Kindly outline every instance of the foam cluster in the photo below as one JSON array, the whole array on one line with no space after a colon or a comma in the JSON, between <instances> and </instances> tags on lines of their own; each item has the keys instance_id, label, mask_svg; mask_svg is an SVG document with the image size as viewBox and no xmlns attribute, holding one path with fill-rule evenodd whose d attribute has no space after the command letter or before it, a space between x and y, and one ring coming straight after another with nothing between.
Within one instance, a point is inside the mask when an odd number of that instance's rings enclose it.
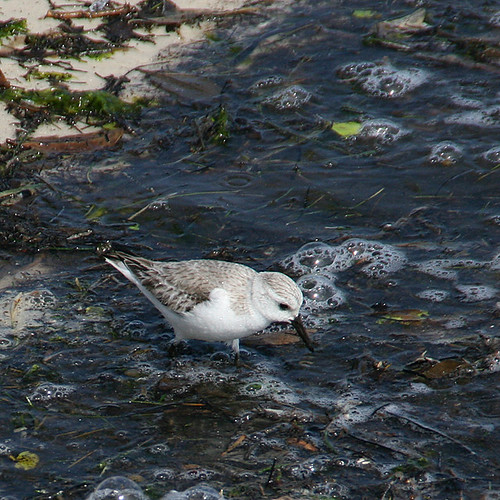
<instances>
[{"instance_id":1,"label":"foam cluster","mask_svg":"<svg viewBox=\"0 0 500 500\"><path fill-rule=\"evenodd\" d=\"M404 252L390 245L380 243L362 239L350 239L342 244L352 255L356 263L363 262L367 263L361 267L362 272L371 277L378 278L383 277L388 274L396 272L404 266L407 262L407 258Z\"/></svg>"},{"instance_id":2,"label":"foam cluster","mask_svg":"<svg viewBox=\"0 0 500 500\"><path fill-rule=\"evenodd\" d=\"M358 141L368 141L380 144L390 144L400 139L404 136L408 134L408 131L389 120L381 119L374 119L363 122L359 131L354 138Z\"/></svg>"},{"instance_id":3,"label":"foam cluster","mask_svg":"<svg viewBox=\"0 0 500 500\"><path fill-rule=\"evenodd\" d=\"M405 254L401 251L390 245L357 238L352 238L337 246L333 246L320 242L306 244L293 254L282 261L282 265L293 273L302 275L312 273L319 273L330 277L334 273L346 270L358 263L363 262L361 270L370 277L380 277L398 270L404 266L407 261Z\"/></svg>"},{"instance_id":4,"label":"foam cluster","mask_svg":"<svg viewBox=\"0 0 500 500\"><path fill-rule=\"evenodd\" d=\"M85 500L111 500L115 499L140 500L148 500L149 497L145 495L140 486L134 481L123 476L114 476L106 479L99 484L96 488ZM224 497L218 493L215 489L205 484L200 484L191 487L181 492L176 490L172 490L162 497L161 500L192 500L196 499L211 500L224 500Z\"/></svg>"},{"instance_id":5,"label":"foam cluster","mask_svg":"<svg viewBox=\"0 0 500 500\"><path fill-rule=\"evenodd\" d=\"M312 94L299 85L294 85L278 91L265 99L263 103L280 111L283 111L299 109L311 99Z\"/></svg>"},{"instance_id":6,"label":"foam cluster","mask_svg":"<svg viewBox=\"0 0 500 500\"><path fill-rule=\"evenodd\" d=\"M428 74L423 70L412 68L405 70L398 69L388 63L380 64L372 62L361 62L359 63L352 63L342 66L337 70L337 74L341 80L347 81L359 87L368 94L379 97L388 98L395 98L403 96L421 85L428 80Z\"/></svg>"},{"instance_id":7,"label":"foam cluster","mask_svg":"<svg viewBox=\"0 0 500 500\"><path fill-rule=\"evenodd\" d=\"M496 146L488 150L482 154L482 158L487 162L493 165L497 165L500 161L500 146Z\"/></svg>"},{"instance_id":8,"label":"foam cluster","mask_svg":"<svg viewBox=\"0 0 500 500\"><path fill-rule=\"evenodd\" d=\"M494 126L498 126L499 122L500 108L499 104L498 105L490 106L479 109L463 111L452 115L446 118L445 122L449 124L462 125L483 128L489 128Z\"/></svg>"},{"instance_id":9,"label":"foam cluster","mask_svg":"<svg viewBox=\"0 0 500 500\"><path fill-rule=\"evenodd\" d=\"M434 277L447 280L454 281L458 279L458 273L457 269L462 268L475 269L484 267L488 265L488 263L471 259L461 259L452 258L448 259L433 259L420 262L415 265L419 271Z\"/></svg>"},{"instance_id":10,"label":"foam cluster","mask_svg":"<svg viewBox=\"0 0 500 500\"><path fill-rule=\"evenodd\" d=\"M488 300L493 298L497 295L498 291L496 288L486 285L457 285L456 288L460 294L459 300L463 302L476 302Z\"/></svg>"},{"instance_id":11,"label":"foam cluster","mask_svg":"<svg viewBox=\"0 0 500 500\"><path fill-rule=\"evenodd\" d=\"M316 314L326 309L331 309L337 307L345 302L345 296L343 292L336 287L332 278L316 273L311 273L303 276L297 280L297 284L303 292L304 298L303 308L307 313Z\"/></svg>"},{"instance_id":12,"label":"foam cluster","mask_svg":"<svg viewBox=\"0 0 500 500\"><path fill-rule=\"evenodd\" d=\"M142 489L134 481L123 476L112 476L101 482L94 491L88 496L86 500L111 500L115 499L140 500L147 500L148 498L142 491Z\"/></svg>"},{"instance_id":13,"label":"foam cluster","mask_svg":"<svg viewBox=\"0 0 500 500\"><path fill-rule=\"evenodd\" d=\"M444 166L450 166L456 163L462 158L463 152L461 148L452 142L447 141L443 141L433 146L430 153L429 158L430 163L436 164Z\"/></svg>"},{"instance_id":14,"label":"foam cluster","mask_svg":"<svg viewBox=\"0 0 500 500\"><path fill-rule=\"evenodd\" d=\"M77 389L71 385L58 384L50 383L44 383L40 385L31 393L30 398L31 401L40 402L51 402L53 401L67 399L69 395Z\"/></svg>"},{"instance_id":15,"label":"foam cluster","mask_svg":"<svg viewBox=\"0 0 500 500\"><path fill-rule=\"evenodd\" d=\"M276 75L270 75L270 76L262 78L258 80L253 84L251 86L249 90L254 93L270 88L278 86L283 84L283 77Z\"/></svg>"},{"instance_id":16,"label":"foam cluster","mask_svg":"<svg viewBox=\"0 0 500 500\"><path fill-rule=\"evenodd\" d=\"M443 301L447 299L450 295L448 291L439 289L427 289L417 293L417 296L422 299L438 303Z\"/></svg>"},{"instance_id":17,"label":"foam cluster","mask_svg":"<svg viewBox=\"0 0 500 500\"><path fill-rule=\"evenodd\" d=\"M197 485L180 492L173 490L163 497L161 500L196 500L200 499L205 500L224 500L224 497L218 493L215 489L209 486L205 485Z\"/></svg>"},{"instance_id":18,"label":"foam cluster","mask_svg":"<svg viewBox=\"0 0 500 500\"><path fill-rule=\"evenodd\" d=\"M345 293L336 286L335 282L337 273L347 270L355 265L359 265L362 272L369 277L380 278L397 271L406 264L407 258L403 252L390 245L352 237L336 247L322 242L311 242L301 247L298 251L284 259L281 264L290 274L299 275L297 282L304 295L303 311L312 316L333 309L346 302Z\"/></svg>"},{"instance_id":19,"label":"foam cluster","mask_svg":"<svg viewBox=\"0 0 500 500\"><path fill-rule=\"evenodd\" d=\"M276 377L270 375L260 374L256 374L253 378L246 381L239 389L240 394L246 397L254 397L258 399L275 401L281 404L292 405L299 404L301 400L297 392Z\"/></svg>"}]
</instances>

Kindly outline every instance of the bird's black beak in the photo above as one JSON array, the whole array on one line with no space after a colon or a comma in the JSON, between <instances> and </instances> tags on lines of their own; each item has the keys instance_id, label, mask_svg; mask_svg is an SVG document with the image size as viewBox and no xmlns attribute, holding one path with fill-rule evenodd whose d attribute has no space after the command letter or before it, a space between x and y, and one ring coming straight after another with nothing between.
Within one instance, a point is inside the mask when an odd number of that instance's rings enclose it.
<instances>
[{"instance_id":1,"label":"bird's black beak","mask_svg":"<svg viewBox=\"0 0 500 500\"><path fill-rule=\"evenodd\" d=\"M291 321L291 323L295 329L297 333L304 343L308 349L312 352L314 352L314 348L312 342L307 333L304 326L300 315L299 315Z\"/></svg>"}]
</instances>

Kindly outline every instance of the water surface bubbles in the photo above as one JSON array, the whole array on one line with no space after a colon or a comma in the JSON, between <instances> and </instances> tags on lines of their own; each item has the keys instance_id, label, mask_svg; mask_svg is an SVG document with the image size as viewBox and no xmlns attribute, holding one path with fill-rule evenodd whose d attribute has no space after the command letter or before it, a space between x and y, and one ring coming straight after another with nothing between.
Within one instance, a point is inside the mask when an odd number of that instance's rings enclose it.
<instances>
[{"instance_id":1,"label":"water surface bubbles","mask_svg":"<svg viewBox=\"0 0 500 500\"><path fill-rule=\"evenodd\" d=\"M497 289L493 287L485 285L457 285L456 288L461 294L460 300L463 302L477 302L491 299L495 297L497 293Z\"/></svg>"},{"instance_id":2,"label":"water surface bubbles","mask_svg":"<svg viewBox=\"0 0 500 500\"><path fill-rule=\"evenodd\" d=\"M275 377L260 374L251 380L247 380L243 386L238 390L241 394L247 397L256 397L261 400L269 399L280 403L292 405L300 403L300 397L293 389L289 387L282 381Z\"/></svg>"},{"instance_id":3,"label":"water surface bubbles","mask_svg":"<svg viewBox=\"0 0 500 500\"><path fill-rule=\"evenodd\" d=\"M412 68L405 70L400 70L394 67L390 64L378 64L367 62L351 63L341 67L337 71L338 76L342 79L352 82L370 95L387 98L394 98L401 97L424 83L428 78L428 74L424 71L416 68Z\"/></svg>"},{"instance_id":4,"label":"water surface bubbles","mask_svg":"<svg viewBox=\"0 0 500 500\"><path fill-rule=\"evenodd\" d=\"M462 158L463 152L461 148L452 142L447 141L443 141L433 146L430 153L429 157L429 161L434 164L439 164L446 167L455 164L458 160Z\"/></svg>"},{"instance_id":5,"label":"water surface bubbles","mask_svg":"<svg viewBox=\"0 0 500 500\"><path fill-rule=\"evenodd\" d=\"M364 122L355 137L356 140L365 140L374 141L380 144L390 144L398 140L402 137L408 134L408 131L400 127L395 123L389 120L381 119L372 119Z\"/></svg>"},{"instance_id":6,"label":"water surface bubbles","mask_svg":"<svg viewBox=\"0 0 500 500\"><path fill-rule=\"evenodd\" d=\"M8 335L2 335L4 334L0 335L0 350L4 350L9 349L15 346L14 340Z\"/></svg>"},{"instance_id":7,"label":"water surface bubbles","mask_svg":"<svg viewBox=\"0 0 500 500\"><path fill-rule=\"evenodd\" d=\"M178 478L182 480L195 481L207 481L211 480L217 476L217 472L213 470L197 467L185 471L179 474ZM186 498L201 498L191 494Z\"/></svg>"},{"instance_id":8,"label":"water surface bubbles","mask_svg":"<svg viewBox=\"0 0 500 500\"><path fill-rule=\"evenodd\" d=\"M67 399L69 395L77 389L73 385L68 385L49 383L43 383L34 390L30 396L30 400L38 402L46 402L50 401Z\"/></svg>"},{"instance_id":9,"label":"water surface bubbles","mask_svg":"<svg viewBox=\"0 0 500 500\"><path fill-rule=\"evenodd\" d=\"M258 80L250 86L250 91L254 93L262 89L266 89L268 88L275 87L283 83L283 77L276 75L270 75L272 76L265 77Z\"/></svg>"},{"instance_id":10,"label":"water surface bubbles","mask_svg":"<svg viewBox=\"0 0 500 500\"><path fill-rule=\"evenodd\" d=\"M4 442L0 442L0 456L8 455L12 454L12 449L8 444Z\"/></svg>"},{"instance_id":11,"label":"water surface bubbles","mask_svg":"<svg viewBox=\"0 0 500 500\"><path fill-rule=\"evenodd\" d=\"M354 238L345 241L342 246L350 253L355 261L360 262L369 262L361 268L362 272L371 277L382 277L390 273L394 273L400 269L406 264L408 259L402 251L390 245L370 241L361 239Z\"/></svg>"},{"instance_id":12,"label":"water surface bubbles","mask_svg":"<svg viewBox=\"0 0 500 500\"><path fill-rule=\"evenodd\" d=\"M431 276L438 278L449 280L456 280L458 277L458 273L454 270L448 268L454 266L454 261L451 259L433 259L421 262L416 264L417 269L422 272Z\"/></svg>"},{"instance_id":13,"label":"water surface bubbles","mask_svg":"<svg viewBox=\"0 0 500 500\"><path fill-rule=\"evenodd\" d=\"M448 298L450 294L448 291L437 289L427 289L416 294L419 298L433 302L441 302Z\"/></svg>"},{"instance_id":14,"label":"water surface bubbles","mask_svg":"<svg viewBox=\"0 0 500 500\"><path fill-rule=\"evenodd\" d=\"M161 498L161 500L224 500L224 497L218 493L215 489L207 485L200 484L187 489L182 492L178 492L176 489L171 491Z\"/></svg>"},{"instance_id":15,"label":"water surface bubbles","mask_svg":"<svg viewBox=\"0 0 500 500\"><path fill-rule=\"evenodd\" d=\"M303 292L304 296L304 310L310 313L315 313L336 307L345 302L345 297L341 291L337 289L332 279L320 274L307 274L297 280L297 284Z\"/></svg>"},{"instance_id":16,"label":"water surface bubbles","mask_svg":"<svg viewBox=\"0 0 500 500\"><path fill-rule=\"evenodd\" d=\"M315 272L319 272L328 275L335 272L346 270L352 265L353 261L352 255L342 246L333 247L323 242L312 242L304 245L292 255L284 259L281 263L285 268L296 274L306 274Z\"/></svg>"},{"instance_id":17,"label":"water surface bubbles","mask_svg":"<svg viewBox=\"0 0 500 500\"><path fill-rule=\"evenodd\" d=\"M300 86L295 85L279 91L264 100L264 103L280 111L299 109L311 99L312 94Z\"/></svg>"},{"instance_id":18,"label":"water surface bubbles","mask_svg":"<svg viewBox=\"0 0 500 500\"><path fill-rule=\"evenodd\" d=\"M483 128L486 127L492 127L500 125L500 106L492 106L470 111L466 111L452 115L445 119L445 122L449 124L463 125Z\"/></svg>"},{"instance_id":19,"label":"water surface bubbles","mask_svg":"<svg viewBox=\"0 0 500 500\"><path fill-rule=\"evenodd\" d=\"M499 164L500 162L500 146L495 146L482 154L481 156L485 161L494 165Z\"/></svg>"},{"instance_id":20,"label":"water surface bubbles","mask_svg":"<svg viewBox=\"0 0 500 500\"><path fill-rule=\"evenodd\" d=\"M176 474L174 470L169 468L163 468L155 471L153 475L155 480L158 481L163 482L172 481L176 476Z\"/></svg>"},{"instance_id":21,"label":"water surface bubbles","mask_svg":"<svg viewBox=\"0 0 500 500\"><path fill-rule=\"evenodd\" d=\"M143 493L141 488L133 481L123 476L115 476L106 479L99 484L93 493L88 496L86 500L148 500L148 497Z\"/></svg>"},{"instance_id":22,"label":"water surface bubbles","mask_svg":"<svg viewBox=\"0 0 500 500\"><path fill-rule=\"evenodd\" d=\"M333 260L331 255L332 247L324 243L318 242L313 242L307 244L300 248L296 255L299 263L303 266L312 269L322 268L331 264Z\"/></svg>"},{"instance_id":23,"label":"water surface bubbles","mask_svg":"<svg viewBox=\"0 0 500 500\"><path fill-rule=\"evenodd\" d=\"M331 462L331 458L327 456L316 456L316 457L308 459L299 464L292 465L289 469L289 472L292 477L299 480L303 480L308 478L320 472L324 471Z\"/></svg>"},{"instance_id":24,"label":"water surface bubbles","mask_svg":"<svg viewBox=\"0 0 500 500\"><path fill-rule=\"evenodd\" d=\"M491 270L496 271L500 270L500 254L497 254L499 255L494 256L490 262L489 261L488 265Z\"/></svg>"},{"instance_id":25,"label":"water surface bubbles","mask_svg":"<svg viewBox=\"0 0 500 500\"><path fill-rule=\"evenodd\" d=\"M153 445L148 448L149 452L155 455L166 455L170 453L170 447L168 444L164 443L158 443Z\"/></svg>"},{"instance_id":26,"label":"water surface bubbles","mask_svg":"<svg viewBox=\"0 0 500 500\"><path fill-rule=\"evenodd\" d=\"M457 316L459 317L452 318L447 321L443 324L444 328L449 329L447 330L461 329L467 326L467 321L466 317L462 316Z\"/></svg>"}]
</instances>

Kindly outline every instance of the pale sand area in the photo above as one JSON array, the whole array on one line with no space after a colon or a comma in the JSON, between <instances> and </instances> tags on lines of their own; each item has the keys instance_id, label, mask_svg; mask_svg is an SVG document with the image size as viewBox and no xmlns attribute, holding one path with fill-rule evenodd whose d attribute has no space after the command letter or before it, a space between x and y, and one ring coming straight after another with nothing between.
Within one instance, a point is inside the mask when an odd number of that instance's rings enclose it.
<instances>
[{"instance_id":1,"label":"pale sand area","mask_svg":"<svg viewBox=\"0 0 500 500\"><path fill-rule=\"evenodd\" d=\"M192 43L203 39L206 33L214 25L210 22L202 22L191 25L182 25L174 32L166 33L165 27L158 27L150 31L135 29L140 34L154 36L154 44L134 39L127 42L127 49L116 50L111 57L99 60L85 57L81 60L67 59L72 69L62 68L56 65L36 65L39 71L68 72L76 75L68 84L72 90L95 90L103 87L105 82L102 77L112 75L119 78L137 67L156 63L160 61L162 52L172 46ZM60 20L45 16L51 7L48 0L3 0L0 5L0 21L23 18L27 20L28 31L32 33L47 33L54 30L59 31ZM8 57L0 57L0 68L11 85L27 89L45 89L50 86L46 80L25 79L29 68L20 66L18 62ZM245 0L178 0L174 2L180 10L199 10L215 12L230 11L244 6ZM6 103L0 102L0 145L8 139L15 139L19 124L15 117L6 110ZM93 130L85 124L77 124L77 128L68 126L65 122L40 126L37 130L35 136L60 135L74 134L80 131L88 132ZM103 40L96 28L103 23L102 17L93 19L74 19L72 24L84 27L87 35L95 40ZM2 48L24 46L24 35L3 40ZM85 4L72 1L70 10L86 10ZM114 8L124 4L137 5L139 0L114 2ZM128 87L127 96L132 97L134 83L140 88L139 82L132 82ZM69 4L61 1L54 6ZM53 62L61 59L56 57Z\"/></svg>"}]
</instances>

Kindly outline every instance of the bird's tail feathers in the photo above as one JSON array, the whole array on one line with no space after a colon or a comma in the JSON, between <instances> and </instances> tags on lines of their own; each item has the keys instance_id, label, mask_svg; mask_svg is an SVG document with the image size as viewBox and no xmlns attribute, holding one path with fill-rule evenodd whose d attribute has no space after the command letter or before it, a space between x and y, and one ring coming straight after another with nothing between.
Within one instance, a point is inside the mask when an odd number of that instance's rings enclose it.
<instances>
[{"instance_id":1,"label":"bird's tail feathers","mask_svg":"<svg viewBox=\"0 0 500 500\"><path fill-rule=\"evenodd\" d=\"M144 295L168 320L170 318L168 309L142 284L140 280L124 261L111 257L104 257L105 261L111 265L123 275L130 281L137 286Z\"/></svg>"},{"instance_id":2,"label":"bird's tail feathers","mask_svg":"<svg viewBox=\"0 0 500 500\"><path fill-rule=\"evenodd\" d=\"M111 265L129 280L133 283L140 288L142 288L142 285L139 280L137 276L133 273L129 267L124 261L120 260L110 257L104 257L105 261Z\"/></svg>"}]
</instances>

